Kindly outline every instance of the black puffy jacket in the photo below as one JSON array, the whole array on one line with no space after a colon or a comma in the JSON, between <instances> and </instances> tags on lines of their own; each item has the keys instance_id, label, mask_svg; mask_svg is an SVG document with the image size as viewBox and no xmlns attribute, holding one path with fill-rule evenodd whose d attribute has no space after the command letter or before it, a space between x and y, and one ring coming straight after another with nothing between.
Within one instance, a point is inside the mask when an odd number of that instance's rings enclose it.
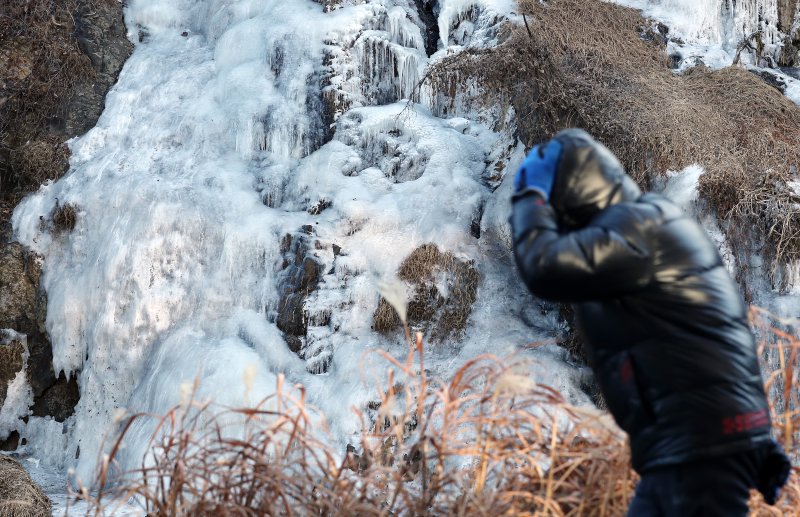
<instances>
[{"instance_id":1,"label":"black puffy jacket","mask_svg":"<svg viewBox=\"0 0 800 517\"><path fill-rule=\"evenodd\" d=\"M520 192L514 196L512 219L514 252L523 280L534 294L544 299L573 303L578 327L586 342L588 356L609 409L620 426L630 435L633 467L640 472L659 465L675 464L751 449L770 440L770 418L753 337L749 329L745 305L718 252L699 225L668 200L656 194L642 194L614 156L582 130L567 130L555 136L564 147L549 204L535 193Z\"/></svg>"}]
</instances>

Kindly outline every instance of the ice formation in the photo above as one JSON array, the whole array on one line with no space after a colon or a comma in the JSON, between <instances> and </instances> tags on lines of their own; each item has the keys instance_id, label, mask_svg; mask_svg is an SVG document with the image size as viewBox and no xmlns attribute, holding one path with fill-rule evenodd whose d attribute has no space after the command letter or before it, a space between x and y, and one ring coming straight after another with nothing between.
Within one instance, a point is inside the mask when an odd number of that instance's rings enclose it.
<instances>
[{"instance_id":1,"label":"ice formation","mask_svg":"<svg viewBox=\"0 0 800 517\"><path fill-rule=\"evenodd\" d=\"M130 37L137 46L110 95L96 128L73 142L70 173L22 202L13 217L16 237L46 258L42 282L48 294L47 328L52 340L55 371L77 376L82 394L75 415L62 424L34 416L22 430L32 456L55 467L74 466L77 478L89 482L105 435L112 432L119 409L162 413L180 400L181 387L199 377L201 395L232 406L255 402L273 392L278 374L306 387L309 402L320 408L330 424L331 439L343 448L360 426L351 411L375 397L367 381L388 366L368 351L380 348L403 354L402 337L381 336L369 328L378 300L375 278L390 277L413 248L429 242L480 265L482 283L465 338L436 344L426 363L440 376L480 352L506 353L534 340L553 336L558 324L552 312L544 317L515 277L508 244L509 183L487 179L501 162L511 171L524 153L509 131L496 132L476 121L482 117L472 110L440 117L432 105L407 103L430 61L463 45L487 44L513 6L511 0L442 1L438 23L444 30L438 53L428 57L423 40L423 25L412 0L348 2L329 13L312 0L131 0L125 9ZM322 265L319 286L305 302L307 362L290 351L275 322L283 238L301 230L313 239L315 260ZM583 401L574 381L577 373L562 362L558 348L545 346L536 352L532 375ZM76 228L68 234L52 233L47 223L55 206L68 202L78 209ZM123 467L137 466L143 453L144 430L128 442Z\"/></svg>"},{"instance_id":2,"label":"ice formation","mask_svg":"<svg viewBox=\"0 0 800 517\"><path fill-rule=\"evenodd\" d=\"M779 8L777 0L605 0L642 10L643 14L667 25L672 36L681 39L681 43L671 42L667 51L685 61L685 66L693 66L698 58L706 65L712 68L728 67L734 60L742 42L748 40L755 46L752 38L758 33L764 46L763 56L774 56L783 43L784 34L779 31ZM739 57L746 63L758 65L758 58L746 51Z\"/></svg>"},{"instance_id":3,"label":"ice formation","mask_svg":"<svg viewBox=\"0 0 800 517\"><path fill-rule=\"evenodd\" d=\"M21 431L34 458L57 468L74 466L79 479L90 481L105 434L112 432L119 409L162 413L181 399L181 387L199 377L201 395L232 405L250 404L273 392L278 374L305 386L309 402L321 410L340 449L360 430L351 408L362 407L375 396L367 381L387 367L370 351L380 348L402 355L402 338L378 335L369 327L378 299L376 279L391 277L412 249L429 242L478 264L483 279L465 337L432 346L426 365L443 377L466 359L485 352L507 353L531 341L553 337L559 326L551 307L536 305L517 280L509 251L510 182L496 172L514 170L525 150L512 138L513 113L504 132L484 123L497 115L470 102L470 84L442 104L442 93L415 89L430 63L465 46L492 46L500 22L514 16L514 0L440 0L435 27L425 26L413 0L344 1L330 13L311 0L130 0L124 11L135 50L106 101L106 109L94 130L71 142L72 156L69 174L23 201L12 218L16 237L46 258L42 282L48 294L47 328L53 343L55 370L78 376L82 396L75 415L63 424L32 416ZM771 23L774 1L737 2L736 14L722 10L722 0L622 1L663 19L712 54L730 59L731 42L758 23ZM322 268L318 286L305 302L305 361L290 350L275 322L283 239L302 230L315 244L311 251ZM565 364L557 346L541 346L533 353L532 377L555 387L578 403L586 400L575 387L579 373ZM57 234L47 226L54 208L67 202L78 208L77 224L73 232ZM677 173L666 188L690 207L699 168ZM135 467L144 451L140 432L123 456ZM438 50L429 57L424 34L438 29Z\"/></svg>"}]
</instances>

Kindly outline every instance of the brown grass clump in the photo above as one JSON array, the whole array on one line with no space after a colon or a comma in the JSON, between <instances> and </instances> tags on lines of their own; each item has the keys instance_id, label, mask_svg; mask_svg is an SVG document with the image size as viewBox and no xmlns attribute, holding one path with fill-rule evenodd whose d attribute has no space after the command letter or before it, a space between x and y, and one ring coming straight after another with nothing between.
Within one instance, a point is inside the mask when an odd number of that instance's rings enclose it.
<instances>
[{"instance_id":1,"label":"brown grass clump","mask_svg":"<svg viewBox=\"0 0 800 517\"><path fill-rule=\"evenodd\" d=\"M152 462L137 470L112 476L114 460L127 430L140 415L130 418L98 472L99 491L93 496L87 489L77 496L90 501L94 515L134 496L151 515L372 515L376 516L435 515L623 516L630 502L638 476L630 469L627 442L607 415L568 405L559 393L526 377L524 362L484 356L469 361L447 382L438 382L425 374L422 337L419 332L404 362L381 353L393 366L378 391L383 394L373 413L356 411L364 425L358 447L349 447L345 454L331 449L304 398L287 395L279 378L276 395L252 409L223 409L196 401L177 407L161 419L151 443ZM800 444L797 370L800 341L761 311L753 310L754 321L762 338L761 350L782 365L766 379L776 432L787 451L796 453ZM777 504L772 508L754 491L750 503L753 517L795 515L800 505L800 468L796 467ZM245 432L232 433L227 426L233 415L246 422Z\"/></svg>"},{"instance_id":2,"label":"brown grass clump","mask_svg":"<svg viewBox=\"0 0 800 517\"><path fill-rule=\"evenodd\" d=\"M435 244L425 244L416 249L404 259L397 273L399 279L406 282L412 286L413 292L408 303L408 321L411 326L430 334L432 339L437 340L463 332L476 299L480 276L473 262L460 260L450 252L441 252ZM373 328L380 332L391 332L399 328L400 320L391 305L383 297L373 316ZM446 293L441 292L442 288L446 289Z\"/></svg>"},{"instance_id":3,"label":"brown grass clump","mask_svg":"<svg viewBox=\"0 0 800 517\"><path fill-rule=\"evenodd\" d=\"M6 456L0 455L0 517L50 517L52 513L52 504L39 487L35 484L22 466L16 461Z\"/></svg>"},{"instance_id":4,"label":"brown grass clump","mask_svg":"<svg viewBox=\"0 0 800 517\"><path fill-rule=\"evenodd\" d=\"M22 2L3 2L0 6L0 65L0 136L0 187L4 191L20 189L27 191L38 187L42 180L62 175L66 166L61 148L63 140L53 141L57 137L47 136L48 123L59 118L78 81L94 74L89 58L81 52L75 35L77 31L74 14L82 5L76 0L57 2L50 0L31 0Z\"/></svg>"},{"instance_id":5,"label":"brown grass clump","mask_svg":"<svg viewBox=\"0 0 800 517\"><path fill-rule=\"evenodd\" d=\"M56 205L52 218L54 230L56 234L63 233L69 233L74 229L77 219L77 210L74 204L68 203Z\"/></svg>"},{"instance_id":6,"label":"brown grass clump","mask_svg":"<svg viewBox=\"0 0 800 517\"><path fill-rule=\"evenodd\" d=\"M48 181L58 179L68 167L69 149L60 136L49 135L25 143L10 152L9 165L14 172L17 187L26 190L33 190Z\"/></svg>"},{"instance_id":7,"label":"brown grass clump","mask_svg":"<svg viewBox=\"0 0 800 517\"><path fill-rule=\"evenodd\" d=\"M786 184L800 163L800 109L779 92L742 68L732 67L713 72L699 66L681 76L669 70L664 45L646 35L652 30L636 10L597 0L521 0L520 11L525 13L530 32L523 26L508 27L505 42L493 49L466 51L443 60L425 80L432 91L451 91L469 77L477 77L494 102L502 102L514 107L521 138L529 145L547 139L560 129L577 126L586 129L615 152L632 175L646 189L652 179L670 170L679 170L698 161L707 171L701 179L700 192L722 219L731 219L731 227L758 227L768 241L768 253L777 263L800 257L800 211L793 205L798 201ZM748 245L731 233L732 245L745 254Z\"/></svg>"}]
</instances>

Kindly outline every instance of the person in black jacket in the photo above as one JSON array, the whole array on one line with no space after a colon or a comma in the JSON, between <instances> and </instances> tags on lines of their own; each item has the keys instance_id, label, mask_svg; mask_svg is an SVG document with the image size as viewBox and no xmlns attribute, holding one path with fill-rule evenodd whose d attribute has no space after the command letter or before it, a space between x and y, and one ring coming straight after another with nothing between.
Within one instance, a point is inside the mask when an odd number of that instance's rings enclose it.
<instances>
[{"instance_id":1,"label":"person in black jacket","mask_svg":"<svg viewBox=\"0 0 800 517\"><path fill-rule=\"evenodd\" d=\"M585 340L587 357L611 414L630 438L632 466L642 476L628 515L643 516L746 516L750 487L758 488L772 505L792 466L771 436L770 416L755 346L742 297L716 249L699 225L671 202L658 194L643 194L612 153L580 129L559 132L552 140L531 150L516 176L511 220L514 252L519 271L530 292L543 299L573 304L577 328Z\"/></svg>"}]
</instances>

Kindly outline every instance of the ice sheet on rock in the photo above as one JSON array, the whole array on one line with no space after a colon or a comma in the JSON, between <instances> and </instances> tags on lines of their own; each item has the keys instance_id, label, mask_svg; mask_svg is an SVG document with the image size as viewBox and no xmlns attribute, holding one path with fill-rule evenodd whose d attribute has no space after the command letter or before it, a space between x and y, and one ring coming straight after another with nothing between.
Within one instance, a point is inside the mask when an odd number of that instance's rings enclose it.
<instances>
[{"instance_id":1,"label":"ice sheet on rock","mask_svg":"<svg viewBox=\"0 0 800 517\"><path fill-rule=\"evenodd\" d=\"M645 16L661 21L669 27L672 34L695 43L712 46L717 45L734 50L743 38L761 29L767 44L777 43L778 35L777 27L778 17L777 0L748 0L732 2L728 0L605 0L641 10Z\"/></svg>"},{"instance_id":2,"label":"ice sheet on rock","mask_svg":"<svg viewBox=\"0 0 800 517\"><path fill-rule=\"evenodd\" d=\"M666 52L680 62L677 72L682 72L700 63L714 69L730 66L734 60L742 42L758 33L764 46L763 56L776 56L782 44L783 35L778 29L778 0L749 0L732 2L728 0L605 0L641 10L644 15L669 26L671 39ZM758 65L757 58L747 49L739 55L742 63Z\"/></svg>"},{"instance_id":3,"label":"ice sheet on rock","mask_svg":"<svg viewBox=\"0 0 800 517\"><path fill-rule=\"evenodd\" d=\"M441 41L447 48L451 43L464 46L470 43L491 44L494 36L492 29L496 28L498 21L509 18L516 8L516 2L512 0L441 0L439 4L440 10L438 21Z\"/></svg>"},{"instance_id":4,"label":"ice sheet on rock","mask_svg":"<svg viewBox=\"0 0 800 517\"><path fill-rule=\"evenodd\" d=\"M9 344L13 340L21 342L23 346L22 361L22 368L8 384L5 398L0 409L0 441L5 439L14 431L20 431L25 425L21 419L30 416L30 408L33 404L33 393L27 379L26 369L29 356L27 345L27 337L10 329L0 329L0 346Z\"/></svg>"}]
</instances>

